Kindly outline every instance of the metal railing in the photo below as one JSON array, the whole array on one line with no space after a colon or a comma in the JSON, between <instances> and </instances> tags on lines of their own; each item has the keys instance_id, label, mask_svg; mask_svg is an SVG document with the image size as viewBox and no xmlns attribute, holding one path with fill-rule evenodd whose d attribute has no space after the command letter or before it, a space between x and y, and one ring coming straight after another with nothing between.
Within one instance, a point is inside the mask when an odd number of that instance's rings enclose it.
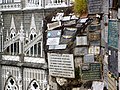
<instances>
[{"instance_id":1,"label":"metal railing","mask_svg":"<svg viewBox=\"0 0 120 90\"><path fill-rule=\"evenodd\" d=\"M29 9L37 9L50 8L65 7L72 5L71 4L71 0L64 0L66 1L60 0L44 0L46 1L42 0L25 0L24 4L23 2L22 4L22 0L19 0L19 2L14 2L16 1L10 2L1 2L0 5L0 11L4 11L8 10L6 11L13 10L20 10L24 9L22 10L26 9L24 10ZM23 4L25 5L22 5Z\"/></svg>"}]
</instances>

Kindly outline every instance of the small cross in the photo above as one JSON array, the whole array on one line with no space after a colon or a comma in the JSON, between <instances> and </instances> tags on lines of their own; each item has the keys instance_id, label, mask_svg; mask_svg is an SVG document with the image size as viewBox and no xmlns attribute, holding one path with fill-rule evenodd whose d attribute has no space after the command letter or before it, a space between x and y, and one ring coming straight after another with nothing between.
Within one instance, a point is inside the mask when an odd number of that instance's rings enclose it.
<instances>
[{"instance_id":1,"label":"small cross","mask_svg":"<svg viewBox=\"0 0 120 90\"><path fill-rule=\"evenodd\" d=\"M10 80L11 85L15 84L14 83L13 79Z\"/></svg>"},{"instance_id":2,"label":"small cross","mask_svg":"<svg viewBox=\"0 0 120 90\"><path fill-rule=\"evenodd\" d=\"M35 81L33 85L36 90L38 86Z\"/></svg>"}]
</instances>

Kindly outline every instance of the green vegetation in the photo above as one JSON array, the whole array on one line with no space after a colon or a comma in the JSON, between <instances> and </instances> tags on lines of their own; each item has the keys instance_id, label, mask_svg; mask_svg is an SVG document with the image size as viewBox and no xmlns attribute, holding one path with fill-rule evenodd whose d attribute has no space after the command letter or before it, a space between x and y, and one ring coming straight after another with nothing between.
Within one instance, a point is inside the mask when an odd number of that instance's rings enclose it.
<instances>
[{"instance_id":1,"label":"green vegetation","mask_svg":"<svg viewBox=\"0 0 120 90\"><path fill-rule=\"evenodd\" d=\"M87 0L75 0L74 5L74 6L73 10L75 14L81 16L83 14L87 13L88 9L87 11Z\"/></svg>"}]
</instances>

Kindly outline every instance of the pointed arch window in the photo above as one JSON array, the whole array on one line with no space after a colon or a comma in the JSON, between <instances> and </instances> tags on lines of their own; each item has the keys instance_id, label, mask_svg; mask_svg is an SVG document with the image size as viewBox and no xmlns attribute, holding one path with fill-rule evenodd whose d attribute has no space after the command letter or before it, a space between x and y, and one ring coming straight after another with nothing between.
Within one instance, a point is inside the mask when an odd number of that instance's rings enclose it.
<instances>
[{"instance_id":1,"label":"pointed arch window","mask_svg":"<svg viewBox=\"0 0 120 90\"><path fill-rule=\"evenodd\" d=\"M13 38L16 34L14 29L12 28L11 30L10 37Z\"/></svg>"},{"instance_id":2,"label":"pointed arch window","mask_svg":"<svg viewBox=\"0 0 120 90\"><path fill-rule=\"evenodd\" d=\"M10 38L13 38L16 34L15 33L11 33L10 36Z\"/></svg>"},{"instance_id":3,"label":"pointed arch window","mask_svg":"<svg viewBox=\"0 0 120 90\"><path fill-rule=\"evenodd\" d=\"M11 34L10 37L13 38L13 34Z\"/></svg>"},{"instance_id":4,"label":"pointed arch window","mask_svg":"<svg viewBox=\"0 0 120 90\"><path fill-rule=\"evenodd\" d=\"M39 83L38 84L37 80L33 79L30 83L27 89L28 90L41 90Z\"/></svg>"},{"instance_id":5,"label":"pointed arch window","mask_svg":"<svg viewBox=\"0 0 120 90\"><path fill-rule=\"evenodd\" d=\"M31 33L30 38L30 40L33 40L33 35Z\"/></svg>"},{"instance_id":6,"label":"pointed arch window","mask_svg":"<svg viewBox=\"0 0 120 90\"><path fill-rule=\"evenodd\" d=\"M18 86L14 77L11 76L6 80L4 90L19 90Z\"/></svg>"},{"instance_id":7,"label":"pointed arch window","mask_svg":"<svg viewBox=\"0 0 120 90\"><path fill-rule=\"evenodd\" d=\"M34 28L31 29L30 40L32 40L36 37L36 33Z\"/></svg>"},{"instance_id":8,"label":"pointed arch window","mask_svg":"<svg viewBox=\"0 0 120 90\"><path fill-rule=\"evenodd\" d=\"M34 34L34 39L36 36L36 34Z\"/></svg>"}]
</instances>

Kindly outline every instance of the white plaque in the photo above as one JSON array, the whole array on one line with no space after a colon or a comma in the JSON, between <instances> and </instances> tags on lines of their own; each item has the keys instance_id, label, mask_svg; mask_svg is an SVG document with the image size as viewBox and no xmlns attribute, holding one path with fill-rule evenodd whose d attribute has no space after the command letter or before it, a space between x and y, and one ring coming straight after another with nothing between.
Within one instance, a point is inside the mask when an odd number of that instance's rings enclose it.
<instances>
[{"instance_id":1,"label":"white plaque","mask_svg":"<svg viewBox=\"0 0 120 90\"><path fill-rule=\"evenodd\" d=\"M60 45L49 45L49 50L54 49L66 49L67 45L68 44L62 44Z\"/></svg>"},{"instance_id":2,"label":"white plaque","mask_svg":"<svg viewBox=\"0 0 120 90\"><path fill-rule=\"evenodd\" d=\"M48 63L49 71L49 75L54 76L62 77L71 78L75 78L74 69L73 54L60 54L52 53L48 53Z\"/></svg>"},{"instance_id":3,"label":"white plaque","mask_svg":"<svg viewBox=\"0 0 120 90\"><path fill-rule=\"evenodd\" d=\"M76 45L87 45L87 36L78 36L80 37L76 37Z\"/></svg>"},{"instance_id":4,"label":"white plaque","mask_svg":"<svg viewBox=\"0 0 120 90\"><path fill-rule=\"evenodd\" d=\"M59 36L58 38L48 38L47 41L47 45L59 45L60 40Z\"/></svg>"}]
</instances>

